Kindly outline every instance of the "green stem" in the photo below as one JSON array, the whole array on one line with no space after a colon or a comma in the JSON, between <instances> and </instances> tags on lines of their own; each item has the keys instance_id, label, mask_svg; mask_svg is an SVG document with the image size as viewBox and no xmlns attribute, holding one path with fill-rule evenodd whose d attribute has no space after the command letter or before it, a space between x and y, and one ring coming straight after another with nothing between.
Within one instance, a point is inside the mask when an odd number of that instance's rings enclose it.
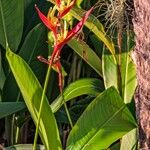
<instances>
[{"instance_id":1,"label":"green stem","mask_svg":"<svg viewBox=\"0 0 150 150\"><path fill-rule=\"evenodd\" d=\"M47 88L50 75L52 66L50 65L49 65L45 80L44 86L42 94L40 106L38 116L38 121L37 121L35 134L34 141L33 150L36 150L37 139L38 137L38 133L40 122L41 114L43 106L43 104L46 92Z\"/></svg>"},{"instance_id":2,"label":"green stem","mask_svg":"<svg viewBox=\"0 0 150 150\"><path fill-rule=\"evenodd\" d=\"M15 114L12 115L11 126L11 143L13 146L14 142L14 126L15 118Z\"/></svg>"},{"instance_id":3,"label":"green stem","mask_svg":"<svg viewBox=\"0 0 150 150\"><path fill-rule=\"evenodd\" d=\"M19 135L20 128L18 126L16 129L16 133L15 144L17 144L18 143Z\"/></svg>"},{"instance_id":4,"label":"green stem","mask_svg":"<svg viewBox=\"0 0 150 150\"><path fill-rule=\"evenodd\" d=\"M122 80L121 69L121 65L122 61L121 63L122 59L121 61L122 57L122 27L121 27L118 32L118 38L117 36L118 40L118 50L119 48L118 55L118 66L117 64L118 68L118 89L120 93L121 97L122 95Z\"/></svg>"},{"instance_id":5,"label":"green stem","mask_svg":"<svg viewBox=\"0 0 150 150\"><path fill-rule=\"evenodd\" d=\"M64 96L62 95L64 103L65 110L67 115L68 120L70 124L71 128L73 128L73 125L71 117L68 109L66 103L64 99Z\"/></svg>"}]
</instances>

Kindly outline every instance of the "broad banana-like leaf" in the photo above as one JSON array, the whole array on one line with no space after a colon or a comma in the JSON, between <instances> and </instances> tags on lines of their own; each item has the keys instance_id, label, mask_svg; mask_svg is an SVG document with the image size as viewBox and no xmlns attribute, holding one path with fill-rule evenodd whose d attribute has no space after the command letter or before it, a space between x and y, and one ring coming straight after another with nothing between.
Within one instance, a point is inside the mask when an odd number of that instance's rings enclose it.
<instances>
[{"instance_id":1,"label":"broad banana-like leaf","mask_svg":"<svg viewBox=\"0 0 150 150\"><path fill-rule=\"evenodd\" d=\"M115 88L114 87L110 87L92 101L81 116L71 131L68 138L67 143L67 150L98 150L107 149L111 144L119 139L124 135L133 129L136 128L136 123L132 115L124 103L122 99Z\"/></svg>"},{"instance_id":2,"label":"broad banana-like leaf","mask_svg":"<svg viewBox=\"0 0 150 150\"><path fill-rule=\"evenodd\" d=\"M51 107L53 112L55 112L63 105L64 101L66 102L76 97L83 95L88 95L95 96L95 97L101 92L104 90L103 85L101 81L97 79L88 78L86 79L81 79L72 83L65 89L63 93L63 98L61 95L52 102Z\"/></svg>"},{"instance_id":3,"label":"broad banana-like leaf","mask_svg":"<svg viewBox=\"0 0 150 150\"><path fill-rule=\"evenodd\" d=\"M26 62L19 56L15 54L9 49L7 49L6 54L6 56L13 74L20 89L28 109L32 117L35 124L37 124L38 117L38 113L40 105L42 92L42 88L39 83L36 77ZM41 113L41 119L39 127L39 133L42 140L47 150L52 150L50 149L57 150L61 150L61 143L55 118L50 107L47 99L45 95L45 98L43 104L43 109Z\"/></svg>"}]
</instances>

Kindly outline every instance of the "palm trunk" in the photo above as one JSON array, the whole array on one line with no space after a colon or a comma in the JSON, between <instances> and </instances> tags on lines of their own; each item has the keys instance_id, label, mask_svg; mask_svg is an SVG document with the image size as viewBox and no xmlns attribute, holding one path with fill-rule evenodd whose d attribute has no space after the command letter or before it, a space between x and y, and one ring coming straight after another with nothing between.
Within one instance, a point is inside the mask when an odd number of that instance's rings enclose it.
<instances>
[{"instance_id":1,"label":"palm trunk","mask_svg":"<svg viewBox=\"0 0 150 150\"><path fill-rule=\"evenodd\" d=\"M138 84L135 96L136 112L139 128L139 139L140 149L143 150L150 150L150 0L134 0L135 15L134 18L133 23L134 27L135 37L136 46L132 56L135 62L137 70L137 78Z\"/></svg>"}]
</instances>

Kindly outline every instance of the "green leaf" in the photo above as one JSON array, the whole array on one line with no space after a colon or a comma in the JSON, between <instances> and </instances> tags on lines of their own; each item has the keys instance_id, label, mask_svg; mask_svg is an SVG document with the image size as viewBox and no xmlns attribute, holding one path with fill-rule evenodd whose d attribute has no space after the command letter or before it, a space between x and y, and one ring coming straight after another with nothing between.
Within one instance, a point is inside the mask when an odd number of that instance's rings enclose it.
<instances>
[{"instance_id":1,"label":"green leaf","mask_svg":"<svg viewBox=\"0 0 150 150\"><path fill-rule=\"evenodd\" d=\"M104 84L106 89L112 86L114 86L117 90L118 88L118 70L117 65L114 61L113 57L110 52L106 49L103 50L102 61L102 66L103 74Z\"/></svg>"},{"instance_id":2,"label":"green leaf","mask_svg":"<svg viewBox=\"0 0 150 150\"><path fill-rule=\"evenodd\" d=\"M19 111L27 107L26 106L23 102L0 102L0 119L7 116Z\"/></svg>"},{"instance_id":3,"label":"green leaf","mask_svg":"<svg viewBox=\"0 0 150 150\"><path fill-rule=\"evenodd\" d=\"M35 74L41 82L45 77L46 68L37 58L37 56L42 55L44 57L46 57L48 55L47 46L46 39L47 41L47 32L45 28L42 24L38 24L30 31L26 37L24 42L22 46L20 52L19 50L19 54L30 66Z\"/></svg>"},{"instance_id":4,"label":"green leaf","mask_svg":"<svg viewBox=\"0 0 150 150\"><path fill-rule=\"evenodd\" d=\"M92 101L81 116L71 131L68 138L67 143L67 150L91 150L106 149L114 142L120 138L128 132L136 127L136 123L132 115L128 109L119 95L115 88L112 87L106 90Z\"/></svg>"},{"instance_id":5,"label":"green leaf","mask_svg":"<svg viewBox=\"0 0 150 150\"><path fill-rule=\"evenodd\" d=\"M87 78L89 79L81 79L72 83L65 89L63 93L63 97L61 96L60 96L53 101L51 105L51 108L53 112L56 112L63 104L64 99L66 102L74 98L79 96L87 94L86 95L98 96L97 95L101 92L102 92L104 88L103 89L103 85L101 81L97 79Z\"/></svg>"},{"instance_id":6,"label":"green leaf","mask_svg":"<svg viewBox=\"0 0 150 150\"><path fill-rule=\"evenodd\" d=\"M121 82L120 84L119 76L118 67L113 58L112 54L106 49L104 49L102 59L102 64L103 76L105 87L108 88L112 86L115 86L118 90L118 91L120 90L118 86L119 85L121 85L122 95L123 98L125 103L130 103L134 94L136 87L137 83L136 78L136 71L135 66L133 62L130 57L130 52L126 51L128 50L122 52L121 57Z\"/></svg>"},{"instance_id":7,"label":"green leaf","mask_svg":"<svg viewBox=\"0 0 150 150\"><path fill-rule=\"evenodd\" d=\"M7 49L6 56L9 63L11 69L15 78L20 89L28 109L32 117L35 124L37 124L37 120L38 112L40 104L41 97L42 93L42 88L39 83L37 79L30 68L24 60L19 56L15 54L9 49ZM53 149L56 150L61 149L61 142L60 140L57 126L56 121L49 105L47 98L45 96L45 99L43 105L44 110L42 111L41 116L41 120L39 128L39 133L42 140L47 150Z\"/></svg>"},{"instance_id":8,"label":"green leaf","mask_svg":"<svg viewBox=\"0 0 150 150\"><path fill-rule=\"evenodd\" d=\"M38 55L41 55L46 58L48 53L47 49L47 45L48 45L46 41L47 39L47 31L45 27L41 24L38 24L30 31L23 42L23 46L22 44L21 49L19 52L19 55L29 64L39 81L42 83L44 82L47 65L39 61L37 58ZM6 102L7 101L18 101L22 100L22 98L16 83L15 82L12 73L10 73L7 77L7 78L4 85L3 92L2 100ZM54 89L52 88L54 87L50 86L51 89ZM54 86L56 85L54 84L53 84ZM32 7L34 6L33 4ZM19 95L21 96L18 96Z\"/></svg>"},{"instance_id":9,"label":"green leaf","mask_svg":"<svg viewBox=\"0 0 150 150\"><path fill-rule=\"evenodd\" d=\"M113 42L107 37L103 26L95 16L91 15L90 15L85 24L86 27L90 30L103 42L104 42L104 43L112 54L114 55L115 54L115 50ZM82 9L75 7L70 11L70 12L72 16L74 16L76 19L81 20L81 19L84 15L86 11L82 10Z\"/></svg>"},{"instance_id":10,"label":"green leaf","mask_svg":"<svg viewBox=\"0 0 150 150\"><path fill-rule=\"evenodd\" d=\"M46 56L48 52L46 51L47 47L46 40L46 33L47 35L45 28L42 24L39 24L33 28L27 35L19 53L19 54L30 66L35 74L42 83L45 76L46 66L42 63L38 61L37 56L40 55ZM3 92L2 100L6 102L11 101L16 101L20 100L20 96L18 95L21 95L17 85L11 72L7 77L4 85Z\"/></svg>"},{"instance_id":11,"label":"green leaf","mask_svg":"<svg viewBox=\"0 0 150 150\"><path fill-rule=\"evenodd\" d=\"M130 57L130 53L132 49L133 45L133 34L132 32L130 33L126 33L122 34L122 48L120 56L121 58L121 64L120 66L114 61L113 56L108 50L104 49L102 59L102 65L103 75L104 79L105 87L108 88L111 86L115 86L117 88L121 95L124 100L125 103L130 103L134 94L137 83L136 78L136 71L135 66L133 62ZM115 57L118 58L118 54L115 54Z\"/></svg>"},{"instance_id":12,"label":"green leaf","mask_svg":"<svg viewBox=\"0 0 150 150\"><path fill-rule=\"evenodd\" d=\"M124 136L123 137L121 141L121 146L120 150L137 150L138 139L137 136L137 129L134 129L128 133Z\"/></svg>"},{"instance_id":13,"label":"green leaf","mask_svg":"<svg viewBox=\"0 0 150 150\"><path fill-rule=\"evenodd\" d=\"M2 150L32 150L33 149L33 145L31 144L17 144L19 145L15 145L8 147L7 147ZM42 145L37 145L37 146L36 150L45 150L44 146Z\"/></svg>"},{"instance_id":14,"label":"green leaf","mask_svg":"<svg viewBox=\"0 0 150 150\"><path fill-rule=\"evenodd\" d=\"M94 50L99 57L101 58L102 57L103 47L103 43L93 34L94 35L90 35L90 42L91 40L93 47L94 45Z\"/></svg>"},{"instance_id":15,"label":"green leaf","mask_svg":"<svg viewBox=\"0 0 150 150\"><path fill-rule=\"evenodd\" d=\"M0 43L5 49L6 47L6 43L8 43L9 47L15 51L16 51L21 40L23 28L24 14L24 1L22 0L0 0L0 33L1 37L0 39Z\"/></svg>"},{"instance_id":16,"label":"green leaf","mask_svg":"<svg viewBox=\"0 0 150 150\"><path fill-rule=\"evenodd\" d=\"M132 60L130 56L129 57L129 52L126 52L122 53L122 62L121 69L122 73L121 71L122 79L122 84L123 98L125 103L130 103L134 94L137 84L136 77L136 70L135 65Z\"/></svg>"},{"instance_id":17,"label":"green leaf","mask_svg":"<svg viewBox=\"0 0 150 150\"><path fill-rule=\"evenodd\" d=\"M88 63L101 77L102 75L102 68L101 61L100 59L92 49L84 42L81 40L73 39L69 41L68 44L74 51Z\"/></svg>"}]
</instances>

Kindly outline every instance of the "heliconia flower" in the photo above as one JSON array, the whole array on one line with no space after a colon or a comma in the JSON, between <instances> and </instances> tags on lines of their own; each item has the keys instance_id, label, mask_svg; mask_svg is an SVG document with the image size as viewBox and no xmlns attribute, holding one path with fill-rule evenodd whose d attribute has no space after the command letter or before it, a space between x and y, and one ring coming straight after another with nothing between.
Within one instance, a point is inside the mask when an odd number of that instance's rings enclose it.
<instances>
[{"instance_id":1,"label":"heliconia flower","mask_svg":"<svg viewBox=\"0 0 150 150\"><path fill-rule=\"evenodd\" d=\"M48 29L52 31L56 39L57 35L56 31L57 29L56 23L55 25L51 19L46 17L39 9L36 4L35 7L40 18L44 24Z\"/></svg>"},{"instance_id":2,"label":"heliconia flower","mask_svg":"<svg viewBox=\"0 0 150 150\"><path fill-rule=\"evenodd\" d=\"M75 4L76 2L76 0L73 0L70 4L61 11L59 11L59 13L58 17L61 18L67 14L72 8Z\"/></svg>"},{"instance_id":3,"label":"heliconia flower","mask_svg":"<svg viewBox=\"0 0 150 150\"><path fill-rule=\"evenodd\" d=\"M54 47L54 53L57 53L55 51L61 50L64 45L78 33L82 28L87 19L91 13L93 9L93 6L92 8L88 10L84 16L80 21L72 30L68 32L66 38L59 43L57 43Z\"/></svg>"},{"instance_id":4,"label":"heliconia flower","mask_svg":"<svg viewBox=\"0 0 150 150\"><path fill-rule=\"evenodd\" d=\"M67 33L66 37L62 38L63 39L59 41L56 37L56 43L55 43L53 52L50 59L48 60L47 60L41 56L38 56L38 58L40 61L52 66L56 68L59 76L59 87L61 92L62 92L63 84L62 68L60 60L60 54L63 47L67 42L71 39L81 30L83 26L93 9L93 7L89 10L88 10L84 16L80 21L72 30ZM52 31L57 38L57 33L56 31L57 27L55 27L51 21L52 20L50 20L42 14L38 8L36 7L38 13L40 18L45 25L51 30L52 30ZM68 10L66 11L68 11L72 8L68 8ZM72 7L72 5L68 5L71 7Z\"/></svg>"}]
</instances>

